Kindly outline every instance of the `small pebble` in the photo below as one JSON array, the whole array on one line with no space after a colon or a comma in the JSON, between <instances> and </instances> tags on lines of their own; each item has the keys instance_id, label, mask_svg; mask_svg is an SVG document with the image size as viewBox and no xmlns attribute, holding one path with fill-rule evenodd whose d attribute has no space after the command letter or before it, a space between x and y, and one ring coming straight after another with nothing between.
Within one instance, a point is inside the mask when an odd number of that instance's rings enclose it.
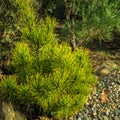
<instances>
[{"instance_id":1,"label":"small pebble","mask_svg":"<svg viewBox=\"0 0 120 120\"><path fill-rule=\"evenodd\" d=\"M103 116L103 120L109 120L107 116Z\"/></svg>"},{"instance_id":2,"label":"small pebble","mask_svg":"<svg viewBox=\"0 0 120 120\"><path fill-rule=\"evenodd\" d=\"M120 120L120 119L117 115L116 117L115 115L114 120Z\"/></svg>"}]
</instances>

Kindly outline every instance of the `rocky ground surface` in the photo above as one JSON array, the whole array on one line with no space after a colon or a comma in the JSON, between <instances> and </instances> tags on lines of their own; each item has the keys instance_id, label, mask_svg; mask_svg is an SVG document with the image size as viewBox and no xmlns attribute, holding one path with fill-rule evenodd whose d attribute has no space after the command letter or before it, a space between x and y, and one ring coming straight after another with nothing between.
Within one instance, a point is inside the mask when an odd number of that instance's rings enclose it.
<instances>
[{"instance_id":1,"label":"rocky ground surface","mask_svg":"<svg viewBox=\"0 0 120 120\"><path fill-rule=\"evenodd\" d=\"M116 63L110 61L110 66L112 67L108 67L106 68L105 62L99 67L97 67L97 71L95 71L99 73L98 79L98 83L90 96L87 103L85 105L82 111L79 112L76 117L75 120L120 120L120 68L119 63L116 67L115 64ZM101 72L101 70L104 71L105 69L105 73ZM108 62L107 60L106 64ZM100 68L102 69L99 69Z\"/></svg>"}]
</instances>

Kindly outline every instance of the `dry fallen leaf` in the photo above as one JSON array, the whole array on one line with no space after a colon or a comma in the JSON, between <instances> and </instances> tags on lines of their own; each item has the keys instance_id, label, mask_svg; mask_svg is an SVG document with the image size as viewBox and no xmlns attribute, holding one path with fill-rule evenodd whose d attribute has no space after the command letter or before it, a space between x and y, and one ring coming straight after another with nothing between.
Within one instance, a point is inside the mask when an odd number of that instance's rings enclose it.
<instances>
[{"instance_id":1,"label":"dry fallen leaf","mask_svg":"<svg viewBox=\"0 0 120 120\"><path fill-rule=\"evenodd\" d=\"M105 87L102 91L101 96L100 95L101 102L102 104L108 102L109 100L108 96L109 94L106 88Z\"/></svg>"}]
</instances>

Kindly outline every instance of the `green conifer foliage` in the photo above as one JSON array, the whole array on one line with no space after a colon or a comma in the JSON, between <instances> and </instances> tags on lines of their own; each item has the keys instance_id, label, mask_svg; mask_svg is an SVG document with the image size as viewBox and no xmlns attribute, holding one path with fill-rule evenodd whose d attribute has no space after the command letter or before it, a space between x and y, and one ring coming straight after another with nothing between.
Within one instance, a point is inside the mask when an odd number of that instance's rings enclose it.
<instances>
[{"instance_id":1,"label":"green conifer foliage","mask_svg":"<svg viewBox=\"0 0 120 120\"><path fill-rule=\"evenodd\" d=\"M13 50L12 55L11 65L14 71L14 77L12 76L2 79L0 86L1 95L7 100L18 106L22 106L22 110L26 113L30 111L33 106L40 107L42 111L39 111L39 115L43 115L46 116L51 115L60 120L66 118L70 115L74 115L77 111L81 109L86 101L93 87L96 82L94 75L92 74L92 70L91 61L88 56L89 52L83 48L77 49L72 52L71 47L66 43L58 44L54 30L55 24L55 20L48 17L43 21L37 22L35 13L30 3L30 0L23 0L25 1L17 0L18 10L21 18L21 22L22 42L18 42Z\"/></svg>"},{"instance_id":2,"label":"green conifer foliage","mask_svg":"<svg viewBox=\"0 0 120 120\"><path fill-rule=\"evenodd\" d=\"M94 40L94 39L99 41L103 40L106 41L113 40L114 34L112 33L120 31L120 12L119 7L120 1L116 0L112 1L114 0L66 0L66 16L68 19L68 21L66 21L66 25L65 28L68 34L68 30L72 36L69 37L72 41L77 43L78 44L85 44L89 41ZM73 38L71 37L74 36ZM70 2L67 2L68 1Z\"/></svg>"},{"instance_id":3,"label":"green conifer foliage","mask_svg":"<svg viewBox=\"0 0 120 120\"><path fill-rule=\"evenodd\" d=\"M17 43L15 48L13 52L14 53L12 59L13 59L12 64L15 69L15 71L18 75L19 79L21 79L20 83L21 82L22 83L26 82L23 80L26 80L26 76L30 74L30 69L32 65L32 58L30 54L30 50L28 46L28 44L24 43Z\"/></svg>"}]
</instances>

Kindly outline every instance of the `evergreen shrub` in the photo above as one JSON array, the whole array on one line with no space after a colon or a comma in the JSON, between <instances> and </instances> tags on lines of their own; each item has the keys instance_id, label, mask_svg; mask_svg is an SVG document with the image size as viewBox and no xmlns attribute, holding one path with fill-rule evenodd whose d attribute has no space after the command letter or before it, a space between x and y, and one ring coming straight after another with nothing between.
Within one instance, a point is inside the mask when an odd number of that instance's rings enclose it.
<instances>
[{"instance_id":1,"label":"evergreen shrub","mask_svg":"<svg viewBox=\"0 0 120 120\"><path fill-rule=\"evenodd\" d=\"M42 8L46 10L47 11L51 11L52 15L53 15L63 21L64 19L65 21L65 26L63 31L63 34L68 35L67 38L71 41L78 44L85 44L89 41L95 40L102 41L100 40L108 41L113 40L114 36L114 32L120 33L120 8L119 6L120 2L119 0L60 0L62 1L56 0L58 1L52 0L45 0L41 0L42 6ZM62 14L59 13L62 12ZM65 19L66 17L66 21Z\"/></svg>"},{"instance_id":2,"label":"evergreen shrub","mask_svg":"<svg viewBox=\"0 0 120 120\"><path fill-rule=\"evenodd\" d=\"M71 13L67 14L68 15L68 21L66 21L65 31L66 30L68 34L68 30L69 32L73 37L73 33L75 37L75 41L74 38L70 36L71 40L72 40L81 45L82 44L86 44L88 41L97 40L101 42L102 40L104 41L108 41L113 40L115 31L120 32L120 20L119 22L120 17L120 13L119 6L120 2L117 0L96 0L84 0L80 1L76 0L71 0L71 2L70 2L72 6L71 8ZM70 10L68 9L67 9L69 13ZM69 4L68 6L70 6Z\"/></svg>"},{"instance_id":3,"label":"evergreen shrub","mask_svg":"<svg viewBox=\"0 0 120 120\"><path fill-rule=\"evenodd\" d=\"M14 47L12 51L11 65L10 70L15 73L13 76L5 77L2 80L0 86L0 92L1 92L0 96L4 100L11 102L16 105L22 110L26 113L31 112L32 108L36 109L40 107L38 115L47 116L51 115L60 120L63 119L67 119L68 116L73 115L82 108L86 101L96 82L96 80L92 72L92 68L91 61L88 56L89 56L89 52L83 48L77 49L72 52L71 47L66 43L58 44L54 30L56 24L55 20L48 17L43 21L43 20L38 21L36 17L35 12L31 4L30 0L24 0L24 2L20 0L16 0L17 8L18 6L18 11L20 15L21 21L22 42L17 42Z\"/></svg>"}]
</instances>

